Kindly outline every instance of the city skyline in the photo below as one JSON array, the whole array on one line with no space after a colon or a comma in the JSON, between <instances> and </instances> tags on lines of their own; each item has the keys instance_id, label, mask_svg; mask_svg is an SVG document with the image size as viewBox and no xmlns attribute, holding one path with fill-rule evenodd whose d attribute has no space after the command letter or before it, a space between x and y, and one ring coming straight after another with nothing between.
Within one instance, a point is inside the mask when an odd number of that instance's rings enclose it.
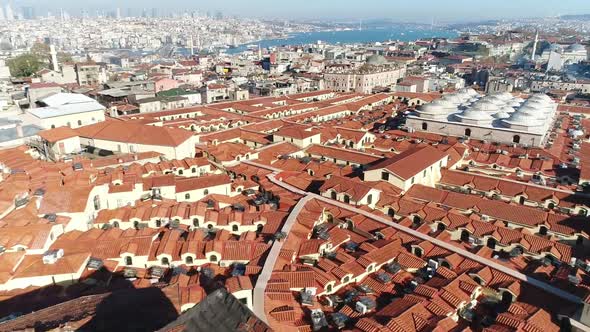
<instances>
[{"instance_id":1,"label":"city skyline","mask_svg":"<svg viewBox=\"0 0 590 332\"><path fill-rule=\"evenodd\" d=\"M77 2L69 0L59 0L49 3L39 0L17 0L13 1L4 1L3 5L11 3L13 8L30 7L35 8L37 15L44 15L49 11L54 12L61 9L69 11L76 17L83 9L92 14L97 11L108 12L115 11L118 7L124 16L130 12L139 17L145 9L150 16L155 8L160 16L185 11L197 11L202 14L220 12L227 16L253 17L285 19L320 19L387 18L397 21L430 22L434 20L442 22L461 22L494 19L504 19L538 17L547 17L561 15L590 13L590 2L579 0L564 1L558 9L551 2L526 0L517 2L505 0L485 3L480 3L476 6L466 0L456 0L449 3L430 0L425 0L424 5L418 8L411 3L404 3L379 0L372 1L368 4L349 1L328 0L312 3L306 3L304 7L297 3L287 3L277 7L269 0L257 0L246 3L242 1L230 0L214 3L199 1L170 0L164 5L154 0L139 1L135 0L117 1L108 1L90 0L85 2L83 7Z\"/></svg>"}]
</instances>

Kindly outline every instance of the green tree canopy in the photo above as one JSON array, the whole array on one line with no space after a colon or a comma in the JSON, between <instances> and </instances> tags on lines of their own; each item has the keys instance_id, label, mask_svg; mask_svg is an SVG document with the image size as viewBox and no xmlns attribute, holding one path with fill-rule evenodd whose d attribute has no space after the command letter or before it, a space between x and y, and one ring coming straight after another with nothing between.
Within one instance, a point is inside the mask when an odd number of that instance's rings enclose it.
<instances>
[{"instance_id":1,"label":"green tree canopy","mask_svg":"<svg viewBox=\"0 0 590 332\"><path fill-rule=\"evenodd\" d=\"M8 60L7 63L9 67L12 76L19 77L29 77L33 75L42 68L42 63L39 58L39 57L31 53L27 53Z\"/></svg>"}]
</instances>

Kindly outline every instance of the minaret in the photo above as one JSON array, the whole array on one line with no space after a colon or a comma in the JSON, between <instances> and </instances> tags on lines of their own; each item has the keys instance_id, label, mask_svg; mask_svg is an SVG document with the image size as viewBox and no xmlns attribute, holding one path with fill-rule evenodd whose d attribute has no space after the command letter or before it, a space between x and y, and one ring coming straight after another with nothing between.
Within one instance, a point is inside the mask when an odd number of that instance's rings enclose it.
<instances>
[{"instance_id":1,"label":"minaret","mask_svg":"<svg viewBox=\"0 0 590 332\"><path fill-rule=\"evenodd\" d=\"M537 47L538 42L538 38L539 34L538 35L538 30L536 30L535 40L534 41L532 50L531 59L534 63L535 60Z\"/></svg>"},{"instance_id":2,"label":"minaret","mask_svg":"<svg viewBox=\"0 0 590 332\"><path fill-rule=\"evenodd\" d=\"M52 66L54 71L59 71L58 61L57 57L57 53L54 45L50 45L50 51Z\"/></svg>"},{"instance_id":3,"label":"minaret","mask_svg":"<svg viewBox=\"0 0 590 332\"><path fill-rule=\"evenodd\" d=\"M194 56L194 46L193 39L192 35L190 36L189 45L191 57Z\"/></svg>"},{"instance_id":4,"label":"minaret","mask_svg":"<svg viewBox=\"0 0 590 332\"><path fill-rule=\"evenodd\" d=\"M258 59L262 59L262 51L261 46L262 45L258 44Z\"/></svg>"}]
</instances>

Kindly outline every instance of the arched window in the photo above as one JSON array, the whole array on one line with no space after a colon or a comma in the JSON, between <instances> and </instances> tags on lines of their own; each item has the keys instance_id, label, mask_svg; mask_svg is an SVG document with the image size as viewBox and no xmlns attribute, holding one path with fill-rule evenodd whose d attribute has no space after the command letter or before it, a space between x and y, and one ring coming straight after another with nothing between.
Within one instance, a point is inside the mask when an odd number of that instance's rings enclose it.
<instances>
[{"instance_id":1,"label":"arched window","mask_svg":"<svg viewBox=\"0 0 590 332\"><path fill-rule=\"evenodd\" d=\"M210 230L213 229L213 225L212 224L208 224L207 228Z\"/></svg>"},{"instance_id":2,"label":"arched window","mask_svg":"<svg viewBox=\"0 0 590 332\"><path fill-rule=\"evenodd\" d=\"M345 276L343 279L343 283L345 283L349 282L350 278L349 276Z\"/></svg>"},{"instance_id":3,"label":"arched window","mask_svg":"<svg viewBox=\"0 0 590 332\"><path fill-rule=\"evenodd\" d=\"M97 195L95 195L93 201L95 210L100 210L101 206L100 203L100 197Z\"/></svg>"},{"instance_id":4,"label":"arched window","mask_svg":"<svg viewBox=\"0 0 590 332\"><path fill-rule=\"evenodd\" d=\"M423 122L422 125L422 130L427 130L428 128L428 124L425 122Z\"/></svg>"},{"instance_id":5,"label":"arched window","mask_svg":"<svg viewBox=\"0 0 590 332\"><path fill-rule=\"evenodd\" d=\"M197 218L193 218L193 226L195 227L199 227L199 219Z\"/></svg>"},{"instance_id":6,"label":"arched window","mask_svg":"<svg viewBox=\"0 0 590 332\"><path fill-rule=\"evenodd\" d=\"M119 228L119 224L116 220L113 224L114 229L115 228Z\"/></svg>"},{"instance_id":7,"label":"arched window","mask_svg":"<svg viewBox=\"0 0 590 332\"><path fill-rule=\"evenodd\" d=\"M450 263L447 261L445 260L441 262L441 266L446 268L451 269Z\"/></svg>"},{"instance_id":8,"label":"arched window","mask_svg":"<svg viewBox=\"0 0 590 332\"><path fill-rule=\"evenodd\" d=\"M188 264L193 264L193 257L191 256L187 256L185 260L185 263Z\"/></svg>"},{"instance_id":9,"label":"arched window","mask_svg":"<svg viewBox=\"0 0 590 332\"><path fill-rule=\"evenodd\" d=\"M207 189L204 190L204 195L208 195L209 194L209 190Z\"/></svg>"},{"instance_id":10,"label":"arched window","mask_svg":"<svg viewBox=\"0 0 590 332\"><path fill-rule=\"evenodd\" d=\"M133 224L135 229L138 229L139 227L139 223L136 219Z\"/></svg>"},{"instance_id":11,"label":"arched window","mask_svg":"<svg viewBox=\"0 0 590 332\"><path fill-rule=\"evenodd\" d=\"M328 284L326 288L326 290L328 293L332 292L332 285L330 284Z\"/></svg>"},{"instance_id":12,"label":"arched window","mask_svg":"<svg viewBox=\"0 0 590 332\"><path fill-rule=\"evenodd\" d=\"M51 126L51 129L55 129L55 125L53 123Z\"/></svg>"},{"instance_id":13,"label":"arched window","mask_svg":"<svg viewBox=\"0 0 590 332\"><path fill-rule=\"evenodd\" d=\"M539 234L545 236L543 235L547 235L548 229L546 226L540 226L539 230Z\"/></svg>"},{"instance_id":14,"label":"arched window","mask_svg":"<svg viewBox=\"0 0 590 332\"><path fill-rule=\"evenodd\" d=\"M128 267L129 266L133 265L133 261L131 256L126 256L125 259L125 263Z\"/></svg>"},{"instance_id":15,"label":"arched window","mask_svg":"<svg viewBox=\"0 0 590 332\"><path fill-rule=\"evenodd\" d=\"M193 168L191 169L192 173L196 173L197 172L197 168Z\"/></svg>"},{"instance_id":16,"label":"arched window","mask_svg":"<svg viewBox=\"0 0 590 332\"><path fill-rule=\"evenodd\" d=\"M465 242L469 241L470 234L467 230L463 230L461 233L461 241Z\"/></svg>"},{"instance_id":17,"label":"arched window","mask_svg":"<svg viewBox=\"0 0 590 332\"><path fill-rule=\"evenodd\" d=\"M524 205L526 200L527 199L523 196L522 195L519 199L519 204Z\"/></svg>"},{"instance_id":18,"label":"arched window","mask_svg":"<svg viewBox=\"0 0 590 332\"><path fill-rule=\"evenodd\" d=\"M190 194L188 193L186 194L185 195L185 199L188 199L186 200L190 199Z\"/></svg>"},{"instance_id":19,"label":"arched window","mask_svg":"<svg viewBox=\"0 0 590 332\"><path fill-rule=\"evenodd\" d=\"M437 230L440 231L444 231L446 229L446 225L444 223L440 222L439 222L437 226Z\"/></svg>"},{"instance_id":20,"label":"arched window","mask_svg":"<svg viewBox=\"0 0 590 332\"><path fill-rule=\"evenodd\" d=\"M215 255L211 255L210 258L210 262L217 262L218 260L217 256Z\"/></svg>"},{"instance_id":21,"label":"arched window","mask_svg":"<svg viewBox=\"0 0 590 332\"><path fill-rule=\"evenodd\" d=\"M77 121L79 127L80 126L82 125L82 121L80 120Z\"/></svg>"},{"instance_id":22,"label":"arched window","mask_svg":"<svg viewBox=\"0 0 590 332\"><path fill-rule=\"evenodd\" d=\"M368 205L372 204L372 194L369 194L367 197L367 203Z\"/></svg>"},{"instance_id":23,"label":"arched window","mask_svg":"<svg viewBox=\"0 0 590 332\"><path fill-rule=\"evenodd\" d=\"M421 248L417 247L415 247L414 250L414 254L418 257L422 257L423 253L423 250Z\"/></svg>"},{"instance_id":24,"label":"arched window","mask_svg":"<svg viewBox=\"0 0 590 332\"><path fill-rule=\"evenodd\" d=\"M471 130L472 129L469 128L465 129L464 134L465 136L470 137L471 135Z\"/></svg>"},{"instance_id":25,"label":"arched window","mask_svg":"<svg viewBox=\"0 0 590 332\"><path fill-rule=\"evenodd\" d=\"M496 244L496 240L494 238L490 237L489 239L488 237L487 243L487 247L493 250L495 250Z\"/></svg>"},{"instance_id":26,"label":"arched window","mask_svg":"<svg viewBox=\"0 0 590 332\"><path fill-rule=\"evenodd\" d=\"M257 231L257 233L261 233L263 229L264 225L263 227L263 224L258 224L257 227L256 233Z\"/></svg>"},{"instance_id":27,"label":"arched window","mask_svg":"<svg viewBox=\"0 0 590 332\"><path fill-rule=\"evenodd\" d=\"M588 215L588 211L587 210L582 208L581 210L580 208L578 215L582 216L586 216Z\"/></svg>"},{"instance_id":28,"label":"arched window","mask_svg":"<svg viewBox=\"0 0 590 332\"><path fill-rule=\"evenodd\" d=\"M157 219L159 220L156 220L155 225L156 223L156 227L161 227L162 223L161 220Z\"/></svg>"},{"instance_id":29,"label":"arched window","mask_svg":"<svg viewBox=\"0 0 590 332\"><path fill-rule=\"evenodd\" d=\"M555 203L553 202L549 202L547 207L549 208L547 209L554 209L555 207Z\"/></svg>"},{"instance_id":30,"label":"arched window","mask_svg":"<svg viewBox=\"0 0 590 332\"><path fill-rule=\"evenodd\" d=\"M513 142L514 143L518 143L516 144L520 143L520 139L521 139L519 135L514 135L512 140Z\"/></svg>"},{"instance_id":31,"label":"arched window","mask_svg":"<svg viewBox=\"0 0 590 332\"><path fill-rule=\"evenodd\" d=\"M164 265L169 265L169 259L167 257L163 257L161 260L161 264Z\"/></svg>"},{"instance_id":32,"label":"arched window","mask_svg":"<svg viewBox=\"0 0 590 332\"><path fill-rule=\"evenodd\" d=\"M350 202L350 197L348 195L344 195L343 199L344 201L344 203L349 204Z\"/></svg>"},{"instance_id":33,"label":"arched window","mask_svg":"<svg viewBox=\"0 0 590 332\"><path fill-rule=\"evenodd\" d=\"M335 200L337 199L337 195L336 191L331 191L331 199Z\"/></svg>"},{"instance_id":34,"label":"arched window","mask_svg":"<svg viewBox=\"0 0 590 332\"><path fill-rule=\"evenodd\" d=\"M179 175L183 175L183 170L179 170L178 173Z\"/></svg>"},{"instance_id":35,"label":"arched window","mask_svg":"<svg viewBox=\"0 0 590 332\"><path fill-rule=\"evenodd\" d=\"M390 207L388 210L387 214L389 215L387 216L394 217L395 215L395 211L394 209Z\"/></svg>"},{"instance_id":36,"label":"arched window","mask_svg":"<svg viewBox=\"0 0 590 332\"><path fill-rule=\"evenodd\" d=\"M232 231L235 232L237 232L239 229L238 225L235 225L235 223L232 227Z\"/></svg>"}]
</instances>

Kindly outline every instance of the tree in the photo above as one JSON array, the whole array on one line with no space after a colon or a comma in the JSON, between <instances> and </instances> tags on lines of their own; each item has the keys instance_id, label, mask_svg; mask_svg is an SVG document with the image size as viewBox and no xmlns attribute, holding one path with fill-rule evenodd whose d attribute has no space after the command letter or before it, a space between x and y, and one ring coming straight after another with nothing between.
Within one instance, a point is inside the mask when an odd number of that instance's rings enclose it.
<instances>
[{"instance_id":1,"label":"tree","mask_svg":"<svg viewBox=\"0 0 590 332\"><path fill-rule=\"evenodd\" d=\"M29 77L33 75L42 68L42 64L38 56L31 53L27 53L8 60L7 63L9 67L12 76L19 77Z\"/></svg>"}]
</instances>

